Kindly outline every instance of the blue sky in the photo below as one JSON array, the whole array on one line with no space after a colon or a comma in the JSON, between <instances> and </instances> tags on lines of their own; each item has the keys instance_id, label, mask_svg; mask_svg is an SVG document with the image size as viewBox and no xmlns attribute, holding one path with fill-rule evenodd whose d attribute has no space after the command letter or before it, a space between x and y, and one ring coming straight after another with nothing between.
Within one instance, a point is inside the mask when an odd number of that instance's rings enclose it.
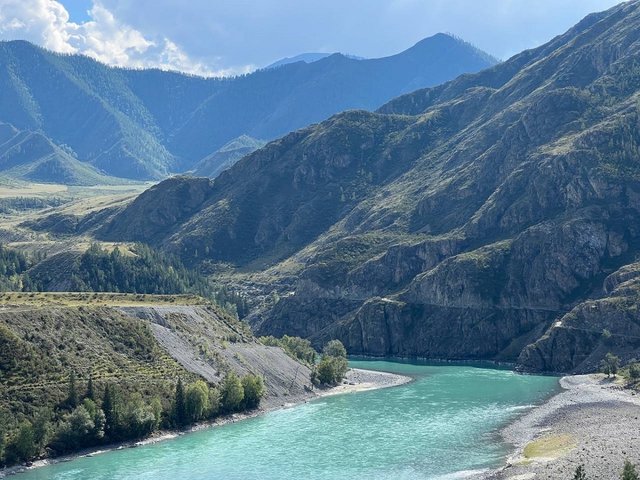
<instances>
[{"instance_id":1,"label":"blue sky","mask_svg":"<svg viewBox=\"0 0 640 480\"><path fill-rule=\"evenodd\" d=\"M305 52L341 52L367 57L387 56L404 50L423 38L439 32L453 33L503 60L524 49L534 47L565 31L589 13L606 9L620 2L612 0L0 0L0 40L25 39L57 51L86 54L110 64L137 67L153 66L202 74L227 75L247 72L281 58Z\"/></svg>"}]
</instances>

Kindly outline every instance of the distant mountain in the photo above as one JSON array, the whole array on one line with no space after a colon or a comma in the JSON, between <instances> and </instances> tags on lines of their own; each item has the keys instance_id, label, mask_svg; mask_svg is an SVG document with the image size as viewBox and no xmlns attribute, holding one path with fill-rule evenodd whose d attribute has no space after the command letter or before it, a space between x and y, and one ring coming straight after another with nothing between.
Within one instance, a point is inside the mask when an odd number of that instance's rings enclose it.
<instances>
[{"instance_id":1,"label":"distant mountain","mask_svg":"<svg viewBox=\"0 0 640 480\"><path fill-rule=\"evenodd\" d=\"M51 183L51 182L72 185L94 185L114 183L116 179L107 176L98 171L90 165L80 162L68 151L56 145L49 139L40 133L24 131L19 131L10 125L0 123L0 174L5 177L34 182Z\"/></svg>"},{"instance_id":2,"label":"distant mountain","mask_svg":"<svg viewBox=\"0 0 640 480\"><path fill-rule=\"evenodd\" d=\"M517 362L525 369L561 372L594 370L609 350L627 361L640 355L640 131L640 2L632 1L588 17L563 35L538 48L524 52L492 68L396 98L375 112L350 111L290 134L242 159L211 182L184 178L170 179L145 192L103 227L101 238L116 240L145 240L181 256L187 262L209 268L239 266L238 276L247 271L248 292L260 289L273 299L249 319L260 334L305 336L320 346L329 338L340 338L352 354L459 359L488 359ZM336 55L307 66L316 69L324 62L349 63Z\"/></svg>"},{"instance_id":3,"label":"distant mountain","mask_svg":"<svg viewBox=\"0 0 640 480\"><path fill-rule=\"evenodd\" d=\"M332 53L304 53L291 57L287 57L277 61L264 68L269 69L279 67L297 62L312 63L332 55ZM356 60L364 60L364 58L352 55L343 55L349 58Z\"/></svg>"},{"instance_id":4,"label":"distant mountain","mask_svg":"<svg viewBox=\"0 0 640 480\"><path fill-rule=\"evenodd\" d=\"M229 168L243 157L251 153L265 145L265 141L255 139L246 135L242 135L226 144L217 151L198 162L191 173L196 176L215 178L223 171Z\"/></svg>"},{"instance_id":5,"label":"distant mountain","mask_svg":"<svg viewBox=\"0 0 640 480\"><path fill-rule=\"evenodd\" d=\"M126 70L108 67L87 57L55 54L23 41L0 42L0 121L14 125L18 130L40 132L57 145L65 145L78 160L112 176L134 179L161 179L173 172L187 171L232 140L243 135L270 140L344 110L356 108L374 109L397 95L422 87L436 85L464 73L477 71L496 63L493 58L461 41L445 35L436 35L400 54L382 59L358 61L336 54L309 64L300 62L235 78L207 79L156 70Z\"/></svg>"}]
</instances>

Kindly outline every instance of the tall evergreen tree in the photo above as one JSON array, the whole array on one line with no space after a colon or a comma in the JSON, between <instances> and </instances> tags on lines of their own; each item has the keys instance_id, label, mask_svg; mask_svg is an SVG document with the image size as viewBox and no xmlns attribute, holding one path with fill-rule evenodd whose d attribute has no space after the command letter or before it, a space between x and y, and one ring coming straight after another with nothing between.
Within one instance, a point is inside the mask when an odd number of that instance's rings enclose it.
<instances>
[{"instance_id":1,"label":"tall evergreen tree","mask_svg":"<svg viewBox=\"0 0 640 480\"><path fill-rule=\"evenodd\" d=\"M178 426L182 426L186 425L187 421L187 413L185 399L185 395L184 386L180 377L176 385L174 402L173 411L173 417L174 423Z\"/></svg>"},{"instance_id":2,"label":"tall evergreen tree","mask_svg":"<svg viewBox=\"0 0 640 480\"><path fill-rule=\"evenodd\" d=\"M112 386L107 383L105 387L102 405L102 409L105 416L105 434L113 439L116 435L118 422L117 415L115 393Z\"/></svg>"},{"instance_id":3,"label":"tall evergreen tree","mask_svg":"<svg viewBox=\"0 0 640 480\"><path fill-rule=\"evenodd\" d=\"M75 373L72 369L69 373L68 387L67 406L73 410L78 404L78 397L76 379Z\"/></svg>"},{"instance_id":4,"label":"tall evergreen tree","mask_svg":"<svg viewBox=\"0 0 640 480\"><path fill-rule=\"evenodd\" d=\"M87 398L93 401L95 401L95 395L93 382L92 375L90 375L89 378L87 386L86 397Z\"/></svg>"}]
</instances>

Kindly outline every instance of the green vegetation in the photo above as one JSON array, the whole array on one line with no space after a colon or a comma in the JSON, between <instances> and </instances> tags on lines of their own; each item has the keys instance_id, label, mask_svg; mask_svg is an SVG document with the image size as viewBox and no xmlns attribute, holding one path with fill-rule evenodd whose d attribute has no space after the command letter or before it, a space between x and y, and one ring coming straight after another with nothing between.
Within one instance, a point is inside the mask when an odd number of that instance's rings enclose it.
<instances>
[{"instance_id":1,"label":"green vegetation","mask_svg":"<svg viewBox=\"0 0 640 480\"><path fill-rule=\"evenodd\" d=\"M126 315L115 308L101 307L107 296L124 297L122 305L134 305L138 295L108 294L67 294L78 301L78 305L67 304L63 294L12 293L22 297L23 305L0 314L0 464L12 464L46 455L56 455L107 443L142 438L161 428L181 428L196 422L212 419L221 414L258 408L265 391L263 378L252 375L237 377L223 358L212 357L222 372L229 372L219 385L210 384L182 367L160 347L146 321ZM203 306L211 315L198 324L191 319L188 323L175 314L166 320L188 341L211 344L234 335L242 342L244 337L234 329L239 323L213 306ZM37 298L46 295L55 297L59 303L44 303ZM96 305L85 300L95 297Z\"/></svg>"},{"instance_id":2,"label":"green vegetation","mask_svg":"<svg viewBox=\"0 0 640 480\"><path fill-rule=\"evenodd\" d=\"M130 253L125 254L117 247L109 252L94 243L78 260L72 268L71 279L71 291L112 292L141 293L152 294L170 294L195 293L204 296L208 296L210 289L208 282L193 271L186 268L175 258L153 250L145 245L137 244L132 248Z\"/></svg>"},{"instance_id":3,"label":"green vegetation","mask_svg":"<svg viewBox=\"0 0 640 480\"><path fill-rule=\"evenodd\" d=\"M257 408L264 393L264 385L261 377L250 375L240 378L233 373L228 374L222 384L223 396L221 401L218 388L199 379L184 387L181 379L177 380L173 402L160 396L163 392L154 392L146 388L142 391L124 391L112 382L105 382L101 402L89 398L89 387L81 399L77 396L75 374L69 373L69 398L62 404L41 409L33 417L22 420L13 427L7 427L5 419L0 426L0 465L10 465L31 460L46 454L57 455L88 447L143 438L160 428L184 427L203 420L212 420L222 412L228 413Z\"/></svg>"},{"instance_id":4,"label":"green vegetation","mask_svg":"<svg viewBox=\"0 0 640 480\"><path fill-rule=\"evenodd\" d=\"M195 166L185 159L200 160L219 149L228 154L214 156L203 166L198 166L199 174L215 173L229 161L229 152L258 142L242 136L247 132L255 132L261 139L277 138L338 112L356 108L374 109L395 96L416 88L436 85L469 71L478 71L496 63L495 59L466 43L449 36L442 35L425 41L421 46L393 56L373 61L347 59L310 66L299 64L295 67L263 70L234 78L208 79L157 70L142 71L110 68L86 57L56 54L21 41L0 44L0 65L6 74L0 80L2 121L19 125L26 125L56 139L59 144L48 150L55 152L58 163L45 162L46 156L33 168L19 170L23 177L29 173L45 181L88 176L76 163L96 174L94 166L110 175L136 179L160 179L178 168L189 169ZM21 151L40 153L42 148L30 147ZM5 124L3 139L13 128ZM331 95L340 87L341 96Z\"/></svg>"},{"instance_id":5,"label":"green vegetation","mask_svg":"<svg viewBox=\"0 0 640 480\"><path fill-rule=\"evenodd\" d=\"M620 366L620 359L616 356L609 352L602 361L600 366L602 373L606 374L608 378L609 377L613 376L614 378L617 374Z\"/></svg>"},{"instance_id":6,"label":"green vegetation","mask_svg":"<svg viewBox=\"0 0 640 480\"><path fill-rule=\"evenodd\" d=\"M257 375L250 374L243 377L241 381L243 389L243 396L244 408L249 410L257 408L259 406L261 399L266 393L263 378Z\"/></svg>"},{"instance_id":7,"label":"green vegetation","mask_svg":"<svg viewBox=\"0 0 640 480\"><path fill-rule=\"evenodd\" d=\"M315 365L317 353L309 340L298 337L293 337L285 335L281 338L277 338L270 336L260 337L259 341L265 345L270 346L280 347L292 358L308 366L312 366Z\"/></svg>"},{"instance_id":8,"label":"green vegetation","mask_svg":"<svg viewBox=\"0 0 640 480\"><path fill-rule=\"evenodd\" d=\"M585 470L584 465L580 465L576 468L573 480L587 480L587 478Z\"/></svg>"},{"instance_id":9,"label":"green vegetation","mask_svg":"<svg viewBox=\"0 0 640 480\"><path fill-rule=\"evenodd\" d=\"M342 343L338 340L332 340L325 345L321 359L312 372L311 381L318 386L332 386L341 383L348 369L347 352Z\"/></svg>"},{"instance_id":10,"label":"green vegetation","mask_svg":"<svg viewBox=\"0 0 640 480\"><path fill-rule=\"evenodd\" d=\"M0 243L0 291L27 291L34 288L33 282L25 272L31 267L35 260L28 258L23 254L15 250L6 247Z\"/></svg>"},{"instance_id":11,"label":"green vegetation","mask_svg":"<svg viewBox=\"0 0 640 480\"><path fill-rule=\"evenodd\" d=\"M625 460L623 471L621 475L621 480L639 480L640 477L636 470L636 466L627 460Z\"/></svg>"},{"instance_id":12,"label":"green vegetation","mask_svg":"<svg viewBox=\"0 0 640 480\"><path fill-rule=\"evenodd\" d=\"M539 458L557 458L572 450L575 446L575 439L570 435L551 435L533 441L526 445L523 451L524 457L528 459Z\"/></svg>"}]
</instances>

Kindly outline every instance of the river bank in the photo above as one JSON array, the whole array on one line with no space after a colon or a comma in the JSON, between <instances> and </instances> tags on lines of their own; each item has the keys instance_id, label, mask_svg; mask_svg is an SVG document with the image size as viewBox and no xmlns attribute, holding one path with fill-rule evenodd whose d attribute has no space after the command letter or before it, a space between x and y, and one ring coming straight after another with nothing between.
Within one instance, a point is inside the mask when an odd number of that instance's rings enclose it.
<instances>
[{"instance_id":1,"label":"river bank","mask_svg":"<svg viewBox=\"0 0 640 480\"><path fill-rule=\"evenodd\" d=\"M289 399L285 402L278 402L271 398L262 408L246 413L239 413L218 418L210 422L199 423L183 431L161 431L143 440L126 442L87 449L65 456L34 461L30 466L21 465L0 470L0 479L36 468L63 462L68 462L81 457L90 457L111 451L144 446L168 440L193 432L237 422L262 415L272 411L288 408L324 397L394 387L410 382L412 378L408 376L378 371L350 368L342 384L324 389L316 389L309 391L307 395Z\"/></svg>"},{"instance_id":2,"label":"river bank","mask_svg":"<svg viewBox=\"0 0 640 480\"><path fill-rule=\"evenodd\" d=\"M563 391L529 412L507 427L501 432L504 439L515 447L515 453L509 458L506 466L483 477L493 480L566 479L572 478L577 467L584 464L588 479L608 479L619 478L625 459L640 466L640 396L602 375L564 376L560 381Z\"/></svg>"}]
</instances>

